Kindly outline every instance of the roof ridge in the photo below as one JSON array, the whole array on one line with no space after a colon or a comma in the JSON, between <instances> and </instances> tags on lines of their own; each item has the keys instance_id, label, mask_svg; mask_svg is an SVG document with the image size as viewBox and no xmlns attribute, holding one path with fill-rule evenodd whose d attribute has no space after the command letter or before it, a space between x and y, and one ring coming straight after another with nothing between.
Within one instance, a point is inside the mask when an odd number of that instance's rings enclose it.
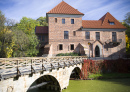
<instances>
[{"instance_id":1,"label":"roof ridge","mask_svg":"<svg viewBox=\"0 0 130 92\"><path fill-rule=\"evenodd\" d=\"M100 20L81 20L84 21L102 21Z\"/></svg>"},{"instance_id":2,"label":"roof ridge","mask_svg":"<svg viewBox=\"0 0 130 92\"><path fill-rule=\"evenodd\" d=\"M51 9L49 12L55 8L61 3L65 1L62 1L61 2ZM65 2L65 3L66 3L67 2ZM48 13L48 12L47 11L47 13Z\"/></svg>"},{"instance_id":3,"label":"roof ridge","mask_svg":"<svg viewBox=\"0 0 130 92\"><path fill-rule=\"evenodd\" d=\"M48 12L46 13L50 14L48 13L53 14L71 14L84 15L84 14L80 12L76 9L64 1L61 2Z\"/></svg>"},{"instance_id":4,"label":"roof ridge","mask_svg":"<svg viewBox=\"0 0 130 92\"><path fill-rule=\"evenodd\" d=\"M107 13L110 13L108 12L98 20L101 20L102 22L101 27L104 23L104 21L106 17Z\"/></svg>"}]
</instances>

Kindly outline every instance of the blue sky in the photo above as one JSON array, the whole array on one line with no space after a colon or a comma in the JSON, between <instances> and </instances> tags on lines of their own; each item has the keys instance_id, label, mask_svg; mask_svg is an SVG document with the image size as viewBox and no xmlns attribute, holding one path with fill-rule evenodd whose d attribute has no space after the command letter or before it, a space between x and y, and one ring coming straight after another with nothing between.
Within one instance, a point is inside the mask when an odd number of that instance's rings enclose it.
<instances>
[{"instance_id":1,"label":"blue sky","mask_svg":"<svg viewBox=\"0 0 130 92\"><path fill-rule=\"evenodd\" d=\"M83 18L83 20L97 20L102 17L102 16L108 12L109 12L118 20L122 20L126 17L124 17L127 12L130 12L130 0L64 0L67 3L73 7L77 9L81 12L85 14ZM16 20L16 22L19 22L21 18L25 16L26 17L36 19L40 17L41 16L46 16L46 12L48 12L50 10L62 1L62 0L0 0L0 10L4 13L7 18Z\"/></svg>"}]
</instances>

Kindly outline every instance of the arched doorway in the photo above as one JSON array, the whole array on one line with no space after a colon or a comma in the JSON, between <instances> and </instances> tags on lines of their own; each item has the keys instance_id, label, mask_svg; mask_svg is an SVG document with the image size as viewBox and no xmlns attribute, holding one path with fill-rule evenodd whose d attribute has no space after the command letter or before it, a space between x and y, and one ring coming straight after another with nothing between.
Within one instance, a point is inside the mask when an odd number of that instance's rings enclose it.
<instances>
[{"instance_id":1,"label":"arched doorway","mask_svg":"<svg viewBox=\"0 0 130 92\"><path fill-rule=\"evenodd\" d=\"M100 50L99 46L96 46L95 49L95 57L100 57Z\"/></svg>"}]
</instances>

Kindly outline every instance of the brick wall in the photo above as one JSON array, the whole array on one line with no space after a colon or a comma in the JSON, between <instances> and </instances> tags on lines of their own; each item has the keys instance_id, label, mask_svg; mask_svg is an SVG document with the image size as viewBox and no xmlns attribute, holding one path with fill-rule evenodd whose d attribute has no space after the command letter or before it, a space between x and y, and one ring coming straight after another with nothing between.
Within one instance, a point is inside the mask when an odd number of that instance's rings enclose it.
<instances>
[{"instance_id":1,"label":"brick wall","mask_svg":"<svg viewBox=\"0 0 130 92\"><path fill-rule=\"evenodd\" d=\"M55 17L50 17L48 18L49 20L49 44L53 44L50 46L52 46L52 50L51 54L66 53L72 52L75 50L70 50L70 44L74 44L74 48L76 48L81 41L84 34L84 36L85 36L84 32L80 32L78 31L80 27L81 29L82 23L82 18L64 18L65 19L65 24L62 24L62 20L63 18L59 17L57 19L57 23L55 23ZM68 31L69 33L69 39L64 39L64 31ZM63 50L59 50L59 44L63 44ZM71 24L71 19L74 19L74 24ZM76 31L76 36L73 35L73 31Z\"/></svg>"},{"instance_id":2,"label":"brick wall","mask_svg":"<svg viewBox=\"0 0 130 92\"><path fill-rule=\"evenodd\" d=\"M57 17L50 17L48 18L49 26L49 44L51 44L51 48L50 49L49 54L54 55L58 54L59 53L64 53L75 52L79 52L79 45L84 45L84 48L86 48L86 52L89 53L88 48L89 50L88 42L94 42L96 39L96 34L94 33L99 32L100 32L100 39L101 43L106 44L104 43L111 39L112 39L112 32L114 32L114 30L112 31L90 31L90 39L85 39L85 31L81 31L82 23L82 18L66 18L58 17L57 19L57 23L55 22L55 18ZM125 42L125 32L117 32L116 30L117 35L117 39L122 39L122 41L119 46L114 47L107 45L108 46L104 46L104 51L102 53L102 55L109 56L114 54L118 54L117 55L123 51L123 53L125 53L125 49L124 48L126 47ZM69 33L69 39L64 39L64 31L68 31ZM91 55L95 56L94 53L95 47L90 47L93 48L90 50L90 54L92 54L89 56L93 56ZM70 50L70 44L74 44L74 50ZM59 50L59 44L62 44L63 46L63 50ZM62 24L62 19L65 19L65 24ZM71 19L74 19L74 24L71 24ZM73 31L76 31L76 36L73 35ZM102 45L100 49L103 50L103 47ZM95 43L94 46L96 46L97 43ZM92 44L91 46L93 46ZM81 52L83 52L82 50Z\"/></svg>"}]
</instances>

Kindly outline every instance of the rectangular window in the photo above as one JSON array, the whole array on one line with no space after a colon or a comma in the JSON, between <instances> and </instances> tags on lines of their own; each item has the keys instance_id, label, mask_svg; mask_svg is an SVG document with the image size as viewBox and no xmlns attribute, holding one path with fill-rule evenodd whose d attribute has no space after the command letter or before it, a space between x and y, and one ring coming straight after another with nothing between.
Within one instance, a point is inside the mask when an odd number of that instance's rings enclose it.
<instances>
[{"instance_id":1,"label":"rectangular window","mask_svg":"<svg viewBox=\"0 0 130 92\"><path fill-rule=\"evenodd\" d=\"M73 31L73 36L76 36L76 31Z\"/></svg>"},{"instance_id":2,"label":"rectangular window","mask_svg":"<svg viewBox=\"0 0 130 92\"><path fill-rule=\"evenodd\" d=\"M100 40L100 32L96 32L96 40Z\"/></svg>"},{"instance_id":3,"label":"rectangular window","mask_svg":"<svg viewBox=\"0 0 130 92\"><path fill-rule=\"evenodd\" d=\"M85 33L86 39L90 39L90 32L87 32Z\"/></svg>"},{"instance_id":4,"label":"rectangular window","mask_svg":"<svg viewBox=\"0 0 130 92\"><path fill-rule=\"evenodd\" d=\"M59 50L63 50L63 45L61 44L59 44Z\"/></svg>"},{"instance_id":5,"label":"rectangular window","mask_svg":"<svg viewBox=\"0 0 130 92\"><path fill-rule=\"evenodd\" d=\"M116 42L117 39L116 32L112 32L112 41Z\"/></svg>"},{"instance_id":6,"label":"rectangular window","mask_svg":"<svg viewBox=\"0 0 130 92\"><path fill-rule=\"evenodd\" d=\"M55 23L57 23L57 18L55 18Z\"/></svg>"},{"instance_id":7,"label":"rectangular window","mask_svg":"<svg viewBox=\"0 0 130 92\"><path fill-rule=\"evenodd\" d=\"M68 31L64 31L64 39L68 39L69 37L69 32Z\"/></svg>"},{"instance_id":8,"label":"rectangular window","mask_svg":"<svg viewBox=\"0 0 130 92\"><path fill-rule=\"evenodd\" d=\"M74 24L74 19L71 19L71 24Z\"/></svg>"},{"instance_id":9,"label":"rectangular window","mask_svg":"<svg viewBox=\"0 0 130 92\"><path fill-rule=\"evenodd\" d=\"M69 49L74 50L74 44L71 44L70 46L71 48Z\"/></svg>"},{"instance_id":10,"label":"rectangular window","mask_svg":"<svg viewBox=\"0 0 130 92\"><path fill-rule=\"evenodd\" d=\"M65 24L65 19L62 19L62 24Z\"/></svg>"}]
</instances>

